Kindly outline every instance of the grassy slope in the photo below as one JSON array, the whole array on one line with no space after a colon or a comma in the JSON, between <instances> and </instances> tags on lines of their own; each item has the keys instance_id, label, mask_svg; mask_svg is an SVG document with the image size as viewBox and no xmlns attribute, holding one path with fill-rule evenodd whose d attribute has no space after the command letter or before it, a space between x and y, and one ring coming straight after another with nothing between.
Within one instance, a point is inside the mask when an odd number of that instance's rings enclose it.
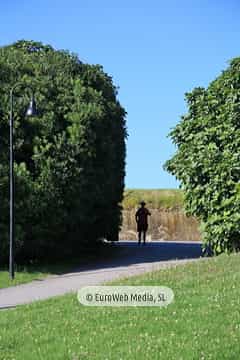
<instances>
[{"instance_id":1,"label":"grassy slope","mask_svg":"<svg viewBox=\"0 0 240 360\"><path fill-rule=\"evenodd\" d=\"M0 289L21 284L30 282L36 280L42 279L49 275L61 274L64 272L68 272L72 270L74 266L79 265L79 263L69 262L70 263L52 264L54 265L23 266L15 268L15 277L12 281L9 276L9 271L5 268L0 268Z\"/></svg>"},{"instance_id":2,"label":"grassy slope","mask_svg":"<svg viewBox=\"0 0 240 360\"><path fill-rule=\"evenodd\" d=\"M8 270L5 268L0 268L0 289L3 288L29 282L38 279L42 279L49 275L62 274L73 270L84 264L91 262L91 263L100 258L105 259L109 257L112 258L119 255L117 248L105 245L103 245L94 250L89 251L82 249L82 256L77 256L79 257L71 259L67 262L63 262L54 264L43 264L28 266L20 266L15 268L15 279L13 280L10 279Z\"/></svg>"},{"instance_id":3,"label":"grassy slope","mask_svg":"<svg viewBox=\"0 0 240 360\"><path fill-rule=\"evenodd\" d=\"M225 255L170 269L163 270L116 282L113 284L140 285L163 285L171 287L175 294L175 301L166 308L138 308L124 307L120 308L86 307L79 304L75 295L71 294L11 310L0 312L0 359L33 360L42 359L46 360L109 359L139 359L204 360L209 359L224 360L238 360L240 352L240 315L239 310L240 300L240 270L239 266L240 254L229 256Z\"/></svg>"},{"instance_id":4,"label":"grassy slope","mask_svg":"<svg viewBox=\"0 0 240 360\"><path fill-rule=\"evenodd\" d=\"M124 191L123 209L131 209L139 206L139 201L143 200L147 203L147 207L152 208L174 208L178 207L183 208L183 191L176 189L153 189L155 190L147 189L128 189Z\"/></svg>"},{"instance_id":5,"label":"grassy slope","mask_svg":"<svg viewBox=\"0 0 240 360\"><path fill-rule=\"evenodd\" d=\"M28 271L28 269L27 268L19 271L15 273L15 279L13 280L12 281L9 277L9 273L8 271L4 269L0 269L0 289L3 288L29 282L36 279L41 279L47 276L50 273L46 272L33 270Z\"/></svg>"}]
</instances>

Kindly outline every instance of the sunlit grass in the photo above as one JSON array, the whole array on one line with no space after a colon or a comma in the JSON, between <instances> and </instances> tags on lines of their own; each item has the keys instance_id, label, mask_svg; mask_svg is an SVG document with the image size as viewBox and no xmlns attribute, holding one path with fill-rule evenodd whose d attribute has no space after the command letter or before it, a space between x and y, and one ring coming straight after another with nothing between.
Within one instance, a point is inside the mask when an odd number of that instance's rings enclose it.
<instances>
[{"instance_id":1,"label":"sunlit grass","mask_svg":"<svg viewBox=\"0 0 240 360\"><path fill-rule=\"evenodd\" d=\"M47 360L114 359L189 360L211 359L220 360L238 360L240 352L240 285L240 255L222 255L217 258L207 259L192 263L115 282L112 284L131 285L164 285L172 288L175 295L175 301L166 308L118 307L120 308L88 307L80 305L75 294L59 297L10 310L0 312L0 359L33 360L43 359Z\"/></svg>"},{"instance_id":2,"label":"sunlit grass","mask_svg":"<svg viewBox=\"0 0 240 360\"><path fill-rule=\"evenodd\" d=\"M94 263L96 259L100 259L117 258L123 254L125 250L122 248L118 248L109 244L99 244L96 248L88 249L82 249L81 254L77 257L66 260L61 262L51 263L42 263L31 265L15 265L15 276L14 280L10 279L9 272L6 266L1 268L0 269L0 288L4 288L30 282L30 281L42 279L50 275L58 275L70 272L78 268L79 266L90 263Z\"/></svg>"},{"instance_id":3,"label":"sunlit grass","mask_svg":"<svg viewBox=\"0 0 240 360\"><path fill-rule=\"evenodd\" d=\"M149 208L157 208L155 209L164 208L183 208L183 192L178 189L128 189L124 191L123 208L126 209L131 209L139 206L140 200L144 200Z\"/></svg>"},{"instance_id":4,"label":"sunlit grass","mask_svg":"<svg viewBox=\"0 0 240 360\"><path fill-rule=\"evenodd\" d=\"M9 276L9 274L7 270L0 270L0 288L5 288L10 286L14 286L20 284L29 282L36 279L41 279L47 276L47 274L46 273L36 272L32 272L30 273L26 271L23 271L16 273L16 276L14 280L11 280Z\"/></svg>"}]
</instances>

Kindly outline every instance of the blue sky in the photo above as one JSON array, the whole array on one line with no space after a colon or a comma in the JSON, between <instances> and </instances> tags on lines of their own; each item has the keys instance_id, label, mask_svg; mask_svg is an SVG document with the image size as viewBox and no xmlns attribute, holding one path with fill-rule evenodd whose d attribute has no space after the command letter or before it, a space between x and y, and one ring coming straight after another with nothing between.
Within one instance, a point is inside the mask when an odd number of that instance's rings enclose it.
<instances>
[{"instance_id":1,"label":"blue sky","mask_svg":"<svg viewBox=\"0 0 240 360\"><path fill-rule=\"evenodd\" d=\"M20 39L35 40L50 44L57 49L67 49L78 54L80 59L85 62L102 64L105 71L113 77L115 85L119 86L119 100L128 112L127 121L129 137L127 143L127 163L126 188L175 188L179 185L174 178L162 169L163 163L172 156L175 150L166 134L180 121L180 116L187 111L184 94L197 86L206 86L226 68L230 59L240 55L239 47L240 29L239 13L240 5L239 0L170 0L166 1L158 0L122 0L118 2L107 0L67 0L12 0L8 2L2 1L0 7L0 46L5 45Z\"/></svg>"}]
</instances>

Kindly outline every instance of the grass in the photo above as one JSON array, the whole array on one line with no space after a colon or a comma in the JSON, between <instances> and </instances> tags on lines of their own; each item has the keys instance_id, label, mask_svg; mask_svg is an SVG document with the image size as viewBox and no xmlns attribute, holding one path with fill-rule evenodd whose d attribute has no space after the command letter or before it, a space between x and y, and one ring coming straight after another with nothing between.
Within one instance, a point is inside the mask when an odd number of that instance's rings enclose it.
<instances>
[{"instance_id":1,"label":"grass","mask_svg":"<svg viewBox=\"0 0 240 360\"><path fill-rule=\"evenodd\" d=\"M43 270L31 269L27 268L29 267L22 267L15 273L15 277L12 281L9 277L9 273L7 269L5 268L1 268L0 271L0 288L5 288L10 286L14 286L20 284L29 282L36 279L41 279L45 277L51 273L49 272L44 272Z\"/></svg>"},{"instance_id":2,"label":"grass","mask_svg":"<svg viewBox=\"0 0 240 360\"><path fill-rule=\"evenodd\" d=\"M111 257L112 258L119 255L118 249L113 246L105 244L96 248L98 249L89 251L85 250L82 256L77 258L74 258L66 262L61 262L53 264L43 264L23 266L19 266L15 265L15 277L12 281L9 276L9 272L7 268L0 268L0 289L20 284L27 283L31 281L44 278L50 275L57 275L69 272L86 263L93 262L97 259L99 260L103 258Z\"/></svg>"},{"instance_id":3,"label":"grass","mask_svg":"<svg viewBox=\"0 0 240 360\"><path fill-rule=\"evenodd\" d=\"M159 209L160 208L183 208L183 192L178 189L128 189L124 191L124 197L122 205L124 209L132 209L138 207L141 200L143 200L147 203L147 207Z\"/></svg>"},{"instance_id":4,"label":"grass","mask_svg":"<svg viewBox=\"0 0 240 360\"><path fill-rule=\"evenodd\" d=\"M135 277L113 282L112 284L131 285L164 285L172 288L175 294L175 301L166 308L121 307L116 308L98 307L87 307L79 304L75 294L59 297L10 310L2 311L0 315L0 359L11 360L72 360L93 359L126 360L130 359L159 360L204 360L208 359L223 360L238 360L240 352L240 314L239 310L240 300L240 283L239 253L228 256L224 254L216 258L207 259Z\"/></svg>"},{"instance_id":5,"label":"grass","mask_svg":"<svg viewBox=\"0 0 240 360\"><path fill-rule=\"evenodd\" d=\"M77 265L81 264L81 261L73 260L72 261L63 263L49 264L29 265L23 266L19 266L15 265L15 277L12 281L9 276L9 272L7 268L0 268L0 289L25 283L35 280L39 279L43 279L49 275L55 275L60 274L71 271Z\"/></svg>"}]
</instances>

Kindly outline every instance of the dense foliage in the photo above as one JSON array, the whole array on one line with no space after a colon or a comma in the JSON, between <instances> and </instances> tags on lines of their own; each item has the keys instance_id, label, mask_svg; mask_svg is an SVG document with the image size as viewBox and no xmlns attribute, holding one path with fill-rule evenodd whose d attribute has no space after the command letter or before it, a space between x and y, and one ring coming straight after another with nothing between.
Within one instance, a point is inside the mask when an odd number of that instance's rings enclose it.
<instances>
[{"instance_id":1,"label":"dense foliage","mask_svg":"<svg viewBox=\"0 0 240 360\"><path fill-rule=\"evenodd\" d=\"M0 150L0 229L1 233L0 250L0 258L6 259L8 252L8 221L9 197L8 190L9 102L9 92L11 87L18 82L22 84L17 87L14 95L14 124L15 178L16 200L15 206L16 214L16 256L18 260L40 259L47 256L51 258L58 256L76 255L83 243L92 244L100 237L116 240L121 219L121 209L119 205L121 201L124 187L125 163L125 140L126 136L125 111L117 100L117 90L110 77L105 73L100 65L83 64L77 56L66 51L56 51L52 47L31 41L19 41L14 44L0 48L0 131L1 135ZM37 117L25 117L25 112L29 99L27 85L34 89L39 113Z\"/></svg>"},{"instance_id":2,"label":"dense foliage","mask_svg":"<svg viewBox=\"0 0 240 360\"><path fill-rule=\"evenodd\" d=\"M165 168L179 179L185 192L186 209L188 213L197 216L202 222L203 234L206 248L211 248L216 255L222 252L231 252L240 248L240 193L239 189L240 169L240 58L236 58L231 61L230 65L216 80L211 83L207 89L197 88L186 95L188 106L188 113L182 117L181 121L172 131L170 135L177 148L176 154L165 164Z\"/></svg>"}]
</instances>

